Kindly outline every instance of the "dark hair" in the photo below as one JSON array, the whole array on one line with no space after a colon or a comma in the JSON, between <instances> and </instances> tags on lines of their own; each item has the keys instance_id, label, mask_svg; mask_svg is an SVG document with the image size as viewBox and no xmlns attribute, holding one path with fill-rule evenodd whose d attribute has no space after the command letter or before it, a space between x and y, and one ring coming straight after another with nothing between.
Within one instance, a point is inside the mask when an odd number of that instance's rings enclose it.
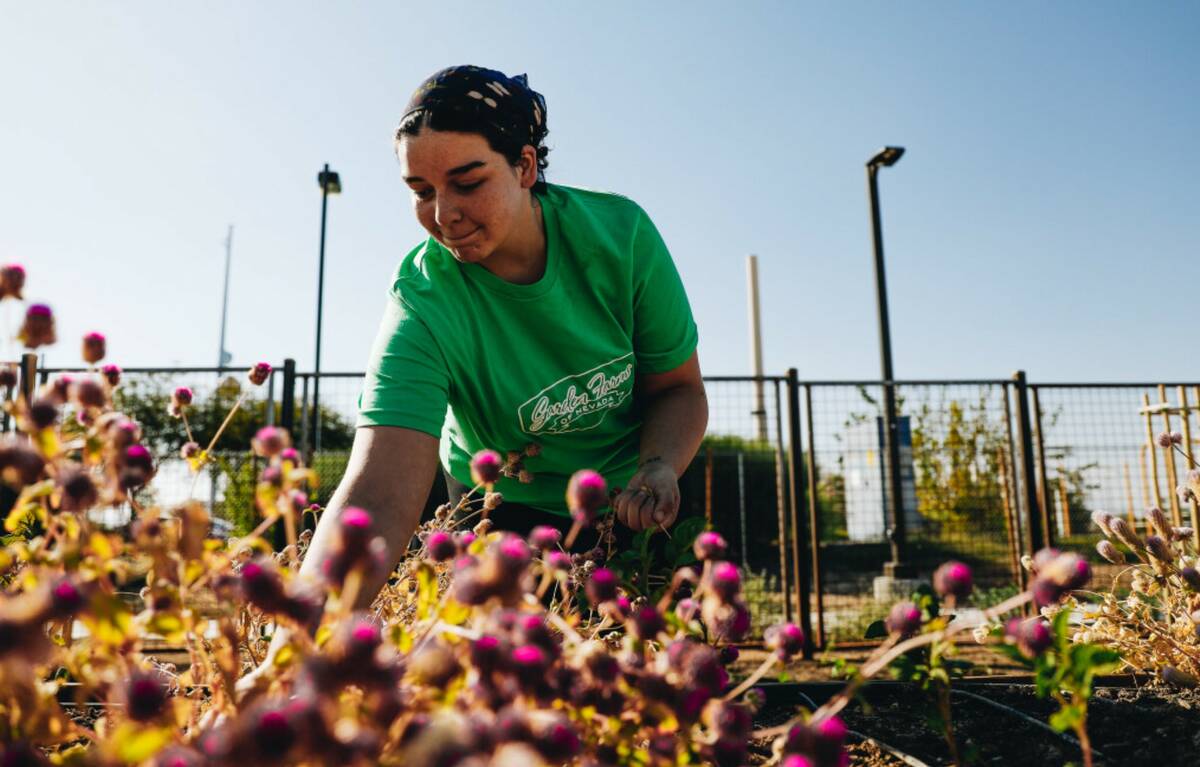
<instances>
[{"instance_id":1,"label":"dark hair","mask_svg":"<svg viewBox=\"0 0 1200 767\"><path fill-rule=\"evenodd\" d=\"M405 136L415 136L424 128L437 131L449 131L477 134L483 136L492 150L504 156L511 166L519 165L523 148L530 143L502 131L491 121L484 119L477 110L461 109L445 103L413 110L403 118L394 134L397 143ZM533 187L534 192L542 193L546 191L544 172L548 164L547 157L549 150L544 144L545 129L534 147L537 159L538 178Z\"/></svg>"}]
</instances>

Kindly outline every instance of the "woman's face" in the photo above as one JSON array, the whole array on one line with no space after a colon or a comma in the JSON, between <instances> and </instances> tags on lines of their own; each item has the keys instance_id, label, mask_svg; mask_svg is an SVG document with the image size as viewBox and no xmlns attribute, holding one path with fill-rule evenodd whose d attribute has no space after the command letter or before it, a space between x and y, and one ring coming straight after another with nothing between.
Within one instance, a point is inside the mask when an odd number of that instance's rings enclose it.
<instances>
[{"instance_id":1,"label":"woman's face","mask_svg":"<svg viewBox=\"0 0 1200 767\"><path fill-rule=\"evenodd\" d=\"M511 166L503 155L492 150L483 136L471 133L432 130L425 128L414 136L404 135L397 149L404 179L410 188L417 219L426 230L462 263L477 263L487 258L508 241L521 214L529 210L529 191L536 180L536 165L532 147L527 146L518 166Z\"/></svg>"}]
</instances>

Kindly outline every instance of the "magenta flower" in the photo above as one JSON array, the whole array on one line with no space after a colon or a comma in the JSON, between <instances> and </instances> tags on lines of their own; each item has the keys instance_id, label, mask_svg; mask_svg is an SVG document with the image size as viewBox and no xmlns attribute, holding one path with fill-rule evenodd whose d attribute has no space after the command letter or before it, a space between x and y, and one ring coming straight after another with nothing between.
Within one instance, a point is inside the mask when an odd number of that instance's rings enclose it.
<instances>
[{"instance_id":1,"label":"magenta flower","mask_svg":"<svg viewBox=\"0 0 1200 767\"><path fill-rule=\"evenodd\" d=\"M290 462L296 466L301 465L301 460L299 452L295 447L285 447L279 454L281 461Z\"/></svg>"},{"instance_id":2,"label":"magenta flower","mask_svg":"<svg viewBox=\"0 0 1200 767\"><path fill-rule=\"evenodd\" d=\"M102 384L92 378L80 378L73 381L71 387L71 398L80 409L103 408L107 403L107 393Z\"/></svg>"},{"instance_id":3,"label":"magenta flower","mask_svg":"<svg viewBox=\"0 0 1200 767\"><path fill-rule=\"evenodd\" d=\"M696 557L701 561L718 560L725 556L729 545L720 534L710 531L700 532L692 546Z\"/></svg>"},{"instance_id":4,"label":"magenta flower","mask_svg":"<svg viewBox=\"0 0 1200 767\"><path fill-rule=\"evenodd\" d=\"M98 491L95 483L86 471L76 468L71 468L60 472L56 480L60 494L60 510L78 512L87 510L98 501Z\"/></svg>"},{"instance_id":5,"label":"magenta flower","mask_svg":"<svg viewBox=\"0 0 1200 767\"><path fill-rule=\"evenodd\" d=\"M48 618L55 619L62 619L74 616L82 610L86 605L87 600L80 586L69 576L62 576L51 588L50 593L51 597Z\"/></svg>"},{"instance_id":6,"label":"magenta flower","mask_svg":"<svg viewBox=\"0 0 1200 767\"><path fill-rule=\"evenodd\" d=\"M571 566L571 561L570 556L563 552L555 550L547 552L543 557L543 562L545 566L551 570L562 572L566 572L570 570Z\"/></svg>"},{"instance_id":7,"label":"magenta flower","mask_svg":"<svg viewBox=\"0 0 1200 767\"><path fill-rule=\"evenodd\" d=\"M723 600L728 602L737 596L741 588L741 581L740 574L736 566L729 562L718 562L712 568L710 578L710 585L714 592Z\"/></svg>"},{"instance_id":8,"label":"magenta flower","mask_svg":"<svg viewBox=\"0 0 1200 767\"><path fill-rule=\"evenodd\" d=\"M116 387L120 382L122 373L122 369L118 365L112 364L108 364L101 367L101 373L111 387Z\"/></svg>"},{"instance_id":9,"label":"magenta flower","mask_svg":"<svg viewBox=\"0 0 1200 767\"><path fill-rule=\"evenodd\" d=\"M498 452L488 449L484 449L475 453L470 462L470 469L473 482L478 485L491 485L498 481L504 461Z\"/></svg>"},{"instance_id":10,"label":"magenta flower","mask_svg":"<svg viewBox=\"0 0 1200 767\"><path fill-rule=\"evenodd\" d=\"M557 548L562 537L561 531L554 527L542 525L533 528L529 536L528 541L531 546L542 551L549 551Z\"/></svg>"},{"instance_id":11,"label":"magenta flower","mask_svg":"<svg viewBox=\"0 0 1200 767\"><path fill-rule=\"evenodd\" d=\"M662 616L653 604L645 604L635 610L632 620L633 635L644 641L653 639L667 628Z\"/></svg>"},{"instance_id":12,"label":"magenta flower","mask_svg":"<svg viewBox=\"0 0 1200 767\"><path fill-rule=\"evenodd\" d=\"M265 384L272 371L272 366L266 362L258 362L248 371L247 376L250 383L256 386L260 386Z\"/></svg>"},{"instance_id":13,"label":"magenta flower","mask_svg":"<svg viewBox=\"0 0 1200 767\"><path fill-rule=\"evenodd\" d=\"M952 597L958 602L966 600L972 592L973 587L971 570L966 564L956 561L950 561L941 565L935 572L933 576L933 584L936 592L943 597Z\"/></svg>"},{"instance_id":14,"label":"magenta flower","mask_svg":"<svg viewBox=\"0 0 1200 767\"><path fill-rule=\"evenodd\" d=\"M524 568L528 566L532 558L532 554L526 542L517 535L507 534L494 546L493 550L502 571L512 577L518 576Z\"/></svg>"},{"instance_id":15,"label":"magenta flower","mask_svg":"<svg viewBox=\"0 0 1200 767\"><path fill-rule=\"evenodd\" d=\"M29 349L34 349L42 346L51 345L56 342L55 318L50 307L44 304L32 304L28 308L22 325L16 337Z\"/></svg>"},{"instance_id":16,"label":"magenta flower","mask_svg":"<svg viewBox=\"0 0 1200 767\"><path fill-rule=\"evenodd\" d=\"M278 571L273 562L265 557L259 557L243 565L241 572L241 589L246 600L265 612L278 612L286 600L283 584Z\"/></svg>"},{"instance_id":17,"label":"magenta flower","mask_svg":"<svg viewBox=\"0 0 1200 767\"><path fill-rule=\"evenodd\" d=\"M158 675L143 671L135 671L125 684L124 694L127 715L134 721L145 722L155 719L165 710L168 700L167 689Z\"/></svg>"},{"instance_id":18,"label":"magenta flower","mask_svg":"<svg viewBox=\"0 0 1200 767\"><path fill-rule=\"evenodd\" d=\"M191 459L197 456L201 452L201 448L199 444L193 441L186 443L181 447L180 454L183 459Z\"/></svg>"},{"instance_id":19,"label":"magenta flower","mask_svg":"<svg viewBox=\"0 0 1200 767\"><path fill-rule=\"evenodd\" d=\"M16 263L0 266L0 300L7 298L14 298L20 301L23 297L22 292L26 279L26 273L24 267Z\"/></svg>"},{"instance_id":20,"label":"magenta flower","mask_svg":"<svg viewBox=\"0 0 1200 767\"><path fill-rule=\"evenodd\" d=\"M782 660L787 660L801 652L804 646L805 638L803 631L793 623L785 623L768 628L764 635L765 646L771 650Z\"/></svg>"},{"instance_id":21,"label":"magenta flower","mask_svg":"<svg viewBox=\"0 0 1200 767\"><path fill-rule=\"evenodd\" d=\"M597 606L602 603L610 601L616 598L619 581L615 573L607 568L598 568L592 574L586 586L586 593L593 606Z\"/></svg>"},{"instance_id":22,"label":"magenta flower","mask_svg":"<svg viewBox=\"0 0 1200 767\"><path fill-rule=\"evenodd\" d=\"M1016 644L1021 653L1027 657L1032 658L1039 656L1053 645L1053 637L1049 624L1044 620L1036 618L1032 619L1012 618L1005 624L1005 634L1010 641Z\"/></svg>"},{"instance_id":23,"label":"magenta flower","mask_svg":"<svg viewBox=\"0 0 1200 767\"><path fill-rule=\"evenodd\" d=\"M897 634L904 637L913 635L919 632L922 624L922 612L913 602L899 602L893 606L885 620L885 624L889 632Z\"/></svg>"},{"instance_id":24,"label":"magenta flower","mask_svg":"<svg viewBox=\"0 0 1200 767\"><path fill-rule=\"evenodd\" d=\"M442 530L438 530L429 534L425 544L428 558L436 562L441 562L453 558L457 552L457 547L452 535Z\"/></svg>"},{"instance_id":25,"label":"magenta flower","mask_svg":"<svg viewBox=\"0 0 1200 767\"><path fill-rule=\"evenodd\" d=\"M81 354L84 361L89 364L94 364L103 359L106 353L106 340L103 334L96 332L89 332L83 336L82 343L82 350Z\"/></svg>"},{"instance_id":26,"label":"magenta flower","mask_svg":"<svg viewBox=\"0 0 1200 767\"><path fill-rule=\"evenodd\" d=\"M608 496L607 485L603 477L599 473L589 469L584 469L574 473L568 483L566 494L567 505L573 515L578 515L585 518L589 522L595 518L596 513L608 505Z\"/></svg>"},{"instance_id":27,"label":"magenta flower","mask_svg":"<svg viewBox=\"0 0 1200 767\"><path fill-rule=\"evenodd\" d=\"M290 443L290 438L286 430L272 426L264 426L258 430L252 440L252 446L255 453L260 456L270 458L280 454Z\"/></svg>"}]
</instances>

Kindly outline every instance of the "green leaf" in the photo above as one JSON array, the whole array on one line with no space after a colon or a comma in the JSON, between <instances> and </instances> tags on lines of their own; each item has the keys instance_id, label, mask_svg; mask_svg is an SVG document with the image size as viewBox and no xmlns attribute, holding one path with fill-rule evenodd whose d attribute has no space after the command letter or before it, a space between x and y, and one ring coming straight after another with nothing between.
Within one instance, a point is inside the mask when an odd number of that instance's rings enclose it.
<instances>
[{"instance_id":1,"label":"green leaf","mask_svg":"<svg viewBox=\"0 0 1200 767\"><path fill-rule=\"evenodd\" d=\"M1081 707L1073 705L1069 705L1054 713L1048 721L1052 728L1059 732L1064 732L1074 728L1082 719L1082 712Z\"/></svg>"},{"instance_id":2,"label":"green leaf","mask_svg":"<svg viewBox=\"0 0 1200 767\"><path fill-rule=\"evenodd\" d=\"M869 625L866 630L864 635L864 639L886 638L889 634L884 620L876 620Z\"/></svg>"}]
</instances>

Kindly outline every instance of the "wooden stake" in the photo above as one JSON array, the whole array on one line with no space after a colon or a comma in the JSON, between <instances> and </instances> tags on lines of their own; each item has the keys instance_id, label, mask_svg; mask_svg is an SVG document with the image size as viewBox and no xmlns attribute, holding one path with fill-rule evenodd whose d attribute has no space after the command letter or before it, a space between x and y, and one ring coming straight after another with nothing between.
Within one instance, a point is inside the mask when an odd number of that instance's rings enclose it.
<instances>
[{"instance_id":1,"label":"wooden stake","mask_svg":"<svg viewBox=\"0 0 1200 767\"><path fill-rule=\"evenodd\" d=\"M1061 533L1066 539L1072 535L1069 502L1064 471L1061 466L1058 484L1059 495L1060 527Z\"/></svg>"},{"instance_id":2,"label":"wooden stake","mask_svg":"<svg viewBox=\"0 0 1200 767\"><path fill-rule=\"evenodd\" d=\"M1191 417L1186 390L1185 386L1179 385L1177 391L1182 417L1183 450L1187 461L1185 471L1190 471L1194 466L1190 425ZM1190 520L1193 531L1193 544L1200 551L1200 508L1194 494L1190 501Z\"/></svg>"},{"instance_id":3,"label":"wooden stake","mask_svg":"<svg viewBox=\"0 0 1200 767\"><path fill-rule=\"evenodd\" d=\"M1179 527L1183 525L1180 503L1176 490L1177 484L1175 451L1173 446L1169 445L1162 449L1164 453L1164 459L1172 521L1173 526ZM1169 435L1172 430L1170 408L1167 401L1165 385L1159 384L1158 389L1160 402L1163 406L1162 413L1164 428L1164 433Z\"/></svg>"},{"instance_id":4,"label":"wooden stake","mask_svg":"<svg viewBox=\"0 0 1200 767\"><path fill-rule=\"evenodd\" d=\"M1021 572L1019 547L1015 530L1012 506L1009 496L1009 474L1008 465L1004 449L997 449L997 462L1001 479L1001 497L1003 506L1006 531L1009 544L1010 564L1015 579L1019 582Z\"/></svg>"},{"instance_id":5,"label":"wooden stake","mask_svg":"<svg viewBox=\"0 0 1200 767\"><path fill-rule=\"evenodd\" d=\"M1123 474L1127 505L1127 513L1128 521L1132 527L1135 525L1134 504L1134 499L1128 461L1123 464Z\"/></svg>"},{"instance_id":6,"label":"wooden stake","mask_svg":"<svg viewBox=\"0 0 1200 767\"><path fill-rule=\"evenodd\" d=\"M1143 394L1142 399L1144 410L1146 433L1146 446L1149 457L1149 470L1150 486L1152 491L1153 503L1161 509L1162 503L1160 488L1158 482L1157 454L1155 450L1155 444L1152 420L1152 416L1149 410L1150 403L1148 394Z\"/></svg>"},{"instance_id":7,"label":"wooden stake","mask_svg":"<svg viewBox=\"0 0 1200 767\"><path fill-rule=\"evenodd\" d=\"M1140 485L1142 500L1142 508L1144 510L1150 507L1149 484L1147 470L1147 458L1146 460L1147 445L1143 443L1139 448L1138 452L1140 471Z\"/></svg>"}]
</instances>

